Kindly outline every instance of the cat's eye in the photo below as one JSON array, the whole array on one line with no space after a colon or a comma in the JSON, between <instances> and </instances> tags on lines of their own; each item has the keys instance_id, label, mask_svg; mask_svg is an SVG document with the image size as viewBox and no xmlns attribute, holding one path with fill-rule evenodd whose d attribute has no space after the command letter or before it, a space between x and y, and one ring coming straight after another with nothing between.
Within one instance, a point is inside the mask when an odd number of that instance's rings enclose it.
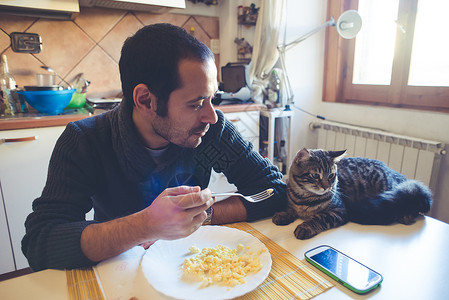
<instances>
[{"instance_id":1,"label":"cat's eye","mask_svg":"<svg viewBox=\"0 0 449 300\"><path fill-rule=\"evenodd\" d=\"M314 179L320 179L320 174L316 173L312 174L309 175Z\"/></svg>"},{"instance_id":2,"label":"cat's eye","mask_svg":"<svg viewBox=\"0 0 449 300\"><path fill-rule=\"evenodd\" d=\"M333 173L332 173L328 175L328 179L331 180L335 178L335 174Z\"/></svg>"}]
</instances>

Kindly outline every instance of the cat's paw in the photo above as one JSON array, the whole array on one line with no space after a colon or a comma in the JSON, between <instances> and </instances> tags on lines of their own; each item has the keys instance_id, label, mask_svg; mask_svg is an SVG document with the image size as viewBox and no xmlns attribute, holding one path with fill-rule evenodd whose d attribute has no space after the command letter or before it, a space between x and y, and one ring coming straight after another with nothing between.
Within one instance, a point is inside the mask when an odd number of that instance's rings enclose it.
<instances>
[{"instance_id":1,"label":"cat's paw","mask_svg":"<svg viewBox=\"0 0 449 300\"><path fill-rule=\"evenodd\" d=\"M296 218L292 218L291 215L284 211L282 212L276 212L272 218L272 222L277 225L287 225L294 221L295 219Z\"/></svg>"},{"instance_id":2,"label":"cat's paw","mask_svg":"<svg viewBox=\"0 0 449 300\"><path fill-rule=\"evenodd\" d=\"M295 228L294 234L297 239L303 240L308 239L318 234L320 232L318 232L309 226L305 223L302 223Z\"/></svg>"},{"instance_id":3,"label":"cat's paw","mask_svg":"<svg viewBox=\"0 0 449 300\"><path fill-rule=\"evenodd\" d=\"M419 214L417 212L416 214L412 214L403 216L399 218L398 217L398 222L407 225L411 225L415 223L415 220Z\"/></svg>"}]
</instances>

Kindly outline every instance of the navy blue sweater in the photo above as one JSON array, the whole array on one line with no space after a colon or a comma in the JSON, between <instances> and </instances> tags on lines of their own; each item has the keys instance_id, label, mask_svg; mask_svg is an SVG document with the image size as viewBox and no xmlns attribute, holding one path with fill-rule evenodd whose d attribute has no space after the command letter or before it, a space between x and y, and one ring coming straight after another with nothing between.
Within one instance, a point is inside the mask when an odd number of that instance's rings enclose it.
<instances>
[{"instance_id":1,"label":"navy blue sweater","mask_svg":"<svg viewBox=\"0 0 449 300\"><path fill-rule=\"evenodd\" d=\"M82 253L80 242L81 233L85 227L93 222L102 222L134 213L147 207L165 188L181 185L197 185L203 188L207 188L212 168L218 173L223 172L230 183L234 183L242 194L251 194L270 187L275 189L275 195L267 200L256 204L243 202L246 208L249 221L271 216L274 212L282 209L286 203L285 184L281 181L282 175L268 160L261 157L253 148L252 144L244 140L231 122L225 119L221 111L217 110L218 122L212 125L199 146L193 149L171 145L156 164L140 139L131 117L131 109L122 103L120 107L103 114L68 124L65 130L56 143L50 162L46 185L41 196L33 202L33 211L26 220L26 234L22 241L22 250L33 270L75 268L95 264ZM93 206L95 214L94 221L85 221L85 215Z\"/></svg>"}]
</instances>

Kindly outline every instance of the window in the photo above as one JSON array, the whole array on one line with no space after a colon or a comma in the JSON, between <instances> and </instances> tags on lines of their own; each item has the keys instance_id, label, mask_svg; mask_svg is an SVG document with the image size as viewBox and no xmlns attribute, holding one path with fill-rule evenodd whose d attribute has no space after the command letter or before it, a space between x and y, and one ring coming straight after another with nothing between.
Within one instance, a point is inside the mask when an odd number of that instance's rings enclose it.
<instances>
[{"instance_id":1,"label":"window","mask_svg":"<svg viewBox=\"0 0 449 300\"><path fill-rule=\"evenodd\" d=\"M334 16L336 20L344 10L357 9L362 18L362 29L354 40L346 40L340 37L335 29L327 28L326 43L323 100L333 102L357 103L440 111L449 113L449 38L447 37L445 16L449 10L449 1L445 0L328 0L328 18Z\"/></svg>"}]
</instances>

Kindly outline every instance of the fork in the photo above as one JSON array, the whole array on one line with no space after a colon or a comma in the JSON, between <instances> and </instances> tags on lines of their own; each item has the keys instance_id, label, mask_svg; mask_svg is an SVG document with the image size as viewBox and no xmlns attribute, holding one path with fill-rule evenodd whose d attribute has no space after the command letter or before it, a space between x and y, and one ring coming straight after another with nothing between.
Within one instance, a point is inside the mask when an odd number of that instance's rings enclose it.
<instances>
[{"instance_id":1,"label":"fork","mask_svg":"<svg viewBox=\"0 0 449 300\"><path fill-rule=\"evenodd\" d=\"M212 197L219 197L228 196L226 197L233 196L239 196L250 202L256 203L265 200L269 198L274 194L273 191L272 187L261 192L251 195L245 196L239 193L232 192L228 193L212 193Z\"/></svg>"}]
</instances>

